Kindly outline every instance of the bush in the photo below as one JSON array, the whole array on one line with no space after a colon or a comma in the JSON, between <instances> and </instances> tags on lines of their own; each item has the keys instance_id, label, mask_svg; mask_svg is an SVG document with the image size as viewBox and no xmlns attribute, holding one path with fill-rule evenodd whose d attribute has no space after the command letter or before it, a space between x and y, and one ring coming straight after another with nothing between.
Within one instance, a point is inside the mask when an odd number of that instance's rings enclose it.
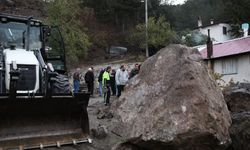
<instances>
[{"instance_id":1,"label":"bush","mask_svg":"<svg viewBox=\"0 0 250 150\"><path fill-rule=\"evenodd\" d=\"M171 29L170 24L166 21L164 17L161 17L157 19L153 17L150 17L148 21L148 46L156 48L165 46L173 42L176 38L176 33ZM145 48L146 42L146 28L145 24L138 24L133 32L129 38L128 41L131 45L136 46L140 48Z\"/></svg>"}]
</instances>

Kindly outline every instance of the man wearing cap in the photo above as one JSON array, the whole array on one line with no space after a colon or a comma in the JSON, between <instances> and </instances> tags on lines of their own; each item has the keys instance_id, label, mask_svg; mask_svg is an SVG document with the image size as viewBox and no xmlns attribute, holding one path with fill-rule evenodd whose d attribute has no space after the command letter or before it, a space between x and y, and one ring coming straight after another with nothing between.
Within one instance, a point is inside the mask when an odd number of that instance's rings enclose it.
<instances>
[{"instance_id":1,"label":"man wearing cap","mask_svg":"<svg viewBox=\"0 0 250 150\"><path fill-rule=\"evenodd\" d=\"M91 95L93 98L93 94L94 82L94 74L92 68L89 68L85 75L85 83L87 84L88 90L88 91Z\"/></svg>"}]
</instances>

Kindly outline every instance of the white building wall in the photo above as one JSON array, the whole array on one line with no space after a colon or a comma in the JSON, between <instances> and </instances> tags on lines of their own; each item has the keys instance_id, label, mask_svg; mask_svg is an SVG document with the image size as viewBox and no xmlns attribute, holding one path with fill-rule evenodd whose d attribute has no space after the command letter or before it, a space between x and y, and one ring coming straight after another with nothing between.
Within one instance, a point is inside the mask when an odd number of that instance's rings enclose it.
<instances>
[{"instance_id":1,"label":"white building wall","mask_svg":"<svg viewBox=\"0 0 250 150\"><path fill-rule=\"evenodd\" d=\"M232 78L235 83L238 82L250 82L250 54L247 54L243 55L229 57L237 60L237 73L235 74L224 74L222 78L226 83L227 84ZM214 72L218 73L223 74L222 63L223 60L227 58L222 58L220 59L214 60Z\"/></svg>"},{"instance_id":2,"label":"white building wall","mask_svg":"<svg viewBox=\"0 0 250 150\"><path fill-rule=\"evenodd\" d=\"M200 32L205 35L208 35L208 29L210 29L210 34L211 38L212 38L217 42L223 42L229 40L234 38L230 35L231 34L227 32L226 36L224 33L223 35L223 27L226 27L228 32L230 29L231 31L231 26L229 24L221 23L222 24L217 24L202 28L199 29Z\"/></svg>"}]
</instances>

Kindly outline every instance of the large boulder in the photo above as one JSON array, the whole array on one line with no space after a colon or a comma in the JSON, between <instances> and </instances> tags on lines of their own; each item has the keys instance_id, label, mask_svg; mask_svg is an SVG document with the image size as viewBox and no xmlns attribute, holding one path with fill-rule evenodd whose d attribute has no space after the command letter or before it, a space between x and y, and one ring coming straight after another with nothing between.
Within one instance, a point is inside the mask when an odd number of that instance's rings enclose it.
<instances>
[{"instance_id":1,"label":"large boulder","mask_svg":"<svg viewBox=\"0 0 250 150\"><path fill-rule=\"evenodd\" d=\"M228 107L231 112L232 118L232 125L230 129L230 133L232 141L232 144L229 150L250 150L250 84L248 83L239 83L241 84L231 85L232 86L226 88L223 93L224 93L225 99L227 103Z\"/></svg>"},{"instance_id":2,"label":"large boulder","mask_svg":"<svg viewBox=\"0 0 250 150\"><path fill-rule=\"evenodd\" d=\"M250 150L250 110L249 112L233 113L232 116L233 123L231 129L230 127L230 132L232 140L232 150Z\"/></svg>"},{"instance_id":3,"label":"large boulder","mask_svg":"<svg viewBox=\"0 0 250 150\"><path fill-rule=\"evenodd\" d=\"M242 83L238 84L232 85L224 89L223 93L227 104L229 109L232 113L238 113L243 112L250 111L250 84L248 83Z\"/></svg>"},{"instance_id":4,"label":"large boulder","mask_svg":"<svg viewBox=\"0 0 250 150\"><path fill-rule=\"evenodd\" d=\"M121 97L113 104L111 109L114 115L114 127L112 132L122 137L122 142L112 149L126 149L126 145L131 150L135 149L156 150L217 150L224 149L230 142L229 132L228 132L231 122L230 115L223 97L222 93L215 82L208 73L208 70L197 50L180 45L172 45L161 50L154 56L148 59L143 64L140 73L130 81Z\"/></svg>"}]
</instances>

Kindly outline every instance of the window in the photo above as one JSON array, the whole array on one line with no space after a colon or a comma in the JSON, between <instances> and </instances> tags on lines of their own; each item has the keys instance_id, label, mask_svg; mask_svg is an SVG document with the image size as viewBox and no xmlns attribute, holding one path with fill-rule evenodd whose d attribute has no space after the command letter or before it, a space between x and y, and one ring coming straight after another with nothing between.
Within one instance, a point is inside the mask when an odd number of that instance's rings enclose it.
<instances>
[{"instance_id":1,"label":"window","mask_svg":"<svg viewBox=\"0 0 250 150\"><path fill-rule=\"evenodd\" d=\"M227 27L223 27L223 34L226 35L227 35Z\"/></svg>"},{"instance_id":2,"label":"window","mask_svg":"<svg viewBox=\"0 0 250 150\"><path fill-rule=\"evenodd\" d=\"M0 35L0 40L4 47L9 47L10 45L10 43L15 43L17 48L24 48L25 44L25 35L27 27L25 23L13 22L8 22L6 23L1 23L0 26L0 31L1 37Z\"/></svg>"},{"instance_id":3,"label":"window","mask_svg":"<svg viewBox=\"0 0 250 150\"><path fill-rule=\"evenodd\" d=\"M235 59L224 59L226 60L222 60L222 74L226 75L227 74L237 74L237 60Z\"/></svg>"}]
</instances>

